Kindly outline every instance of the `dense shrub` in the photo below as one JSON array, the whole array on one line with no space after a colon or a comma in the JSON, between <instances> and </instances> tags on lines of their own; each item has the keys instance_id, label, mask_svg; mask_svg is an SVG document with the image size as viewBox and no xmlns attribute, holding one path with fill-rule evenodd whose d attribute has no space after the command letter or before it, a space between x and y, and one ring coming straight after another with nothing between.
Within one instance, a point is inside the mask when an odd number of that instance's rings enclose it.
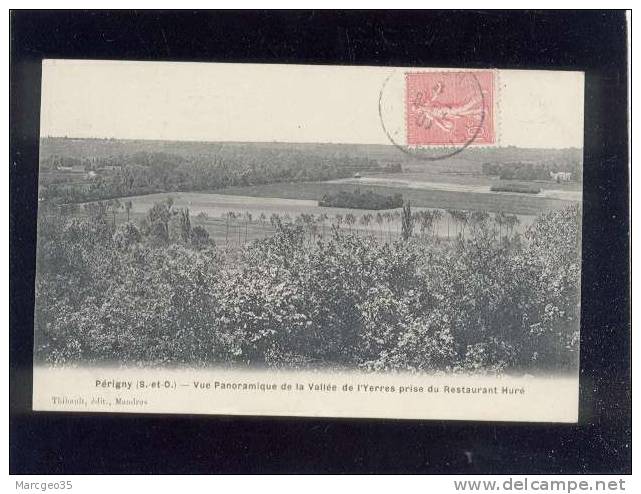
<instances>
[{"instance_id":1,"label":"dense shrub","mask_svg":"<svg viewBox=\"0 0 641 494\"><path fill-rule=\"evenodd\" d=\"M105 220L41 220L37 283L36 338L37 358L56 363L117 362L144 365L221 365L356 368L377 371L523 371L574 368L578 357L580 255L578 207L539 216L523 238L497 240L494 224L480 216L468 233L447 244L422 235L391 244L349 234L339 229L311 245L300 225L277 223L275 236L252 243L239 253L219 254L195 227L187 238L179 233L189 223L183 214L176 233L157 241L163 225L145 230L128 223L115 228ZM150 218L164 218L163 208L156 208Z\"/></svg>"}]
</instances>

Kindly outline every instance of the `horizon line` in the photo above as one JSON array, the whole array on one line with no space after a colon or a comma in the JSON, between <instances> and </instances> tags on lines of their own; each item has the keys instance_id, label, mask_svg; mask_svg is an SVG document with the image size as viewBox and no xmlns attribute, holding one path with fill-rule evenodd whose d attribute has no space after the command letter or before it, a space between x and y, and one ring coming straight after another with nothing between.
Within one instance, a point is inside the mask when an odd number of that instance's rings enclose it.
<instances>
[{"instance_id":1,"label":"horizon line","mask_svg":"<svg viewBox=\"0 0 641 494\"><path fill-rule=\"evenodd\" d=\"M160 138L124 137L88 136L48 135L41 135L38 139L65 139L88 140L135 141L162 142L197 143L222 144L276 144L329 145L362 146L374 146L397 147L390 143L355 143L323 141L316 142L304 141L279 141L275 140L267 141L245 141L223 140L182 139ZM572 149L581 150L584 146L550 147L534 147L510 145L499 145L501 144L492 145L482 144L477 146L469 146L463 150L472 149L507 149L509 148L539 150L563 150ZM426 150L433 149L435 150L450 147L457 147L457 145L436 145L429 147L425 147Z\"/></svg>"}]
</instances>

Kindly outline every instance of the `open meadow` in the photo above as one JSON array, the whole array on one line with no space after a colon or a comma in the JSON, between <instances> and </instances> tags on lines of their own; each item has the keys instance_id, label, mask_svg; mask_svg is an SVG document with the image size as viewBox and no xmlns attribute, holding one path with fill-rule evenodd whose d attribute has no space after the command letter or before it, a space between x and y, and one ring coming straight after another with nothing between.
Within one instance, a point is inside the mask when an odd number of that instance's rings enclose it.
<instances>
[{"instance_id":1,"label":"open meadow","mask_svg":"<svg viewBox=\"0 0 641 494\"><path fill-rule=\"evenodd\" d=\"M385 242L394 241L401 237L401 208L380 211L374 210L327 207L319 207L317 201L308 199L293 199L208 193L159 193L122 199L120 207L110 214L117 225L130 220L140 223L155 204L171 199L175 209L188 208L193 224L204 227L218 246L234 248L272 235L276 232L274 217L285 223L299 224L310 231L310 238L328 237L335 226L346 233L375 238ZM417 235L428 235L438 237L444 240L454 238L462 228L446 209L412 206L412 211L419 216L421 212L439 211L429 225L416 221L415 230ZM523 233L536 216L519 214L514 216L518 221L511 229L513 233ZM127 212L124 207L126 201L131 201L131 209Z\"/></svg>"}]
</instances>

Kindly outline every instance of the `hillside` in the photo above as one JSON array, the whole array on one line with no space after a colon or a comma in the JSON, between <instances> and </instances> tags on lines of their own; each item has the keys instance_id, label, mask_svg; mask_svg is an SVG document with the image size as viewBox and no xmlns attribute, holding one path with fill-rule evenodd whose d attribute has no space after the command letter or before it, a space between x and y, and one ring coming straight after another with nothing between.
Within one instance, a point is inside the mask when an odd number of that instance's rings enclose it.
<instances>
[{"instance_id":1,"label":"hillside","mask_svg":"<svg viewBox=\"0 0 641 494\"><path fill-rule=\"evenodd\" d=\"M440 160L432 162L418 159L403 152L391 145L339 144L323 143L227 142L158 141L152 140L85 139L51 137L45 137L40 140L40 162L45 162L53 156L58 156L78 159L105 158L132 155L139 153L166 153L180 156L188 159L194 157L245 158L253 161L263 155L297 155L301 157L311 157L334 161L344 159L356 159L376 162L381 165L396 164L429 168L439 168L455 159ZM553 160L582 162L582 150L577 148L559 149L530 149L510 147L500 148L476 148L470 147L456 155L456 161L459 165L465 161L476 164L488 161L506 162L519 160L526 161ZM441 154L442 150L426 151L425 156L430 153Z\"/></svg>"}]
</instances>

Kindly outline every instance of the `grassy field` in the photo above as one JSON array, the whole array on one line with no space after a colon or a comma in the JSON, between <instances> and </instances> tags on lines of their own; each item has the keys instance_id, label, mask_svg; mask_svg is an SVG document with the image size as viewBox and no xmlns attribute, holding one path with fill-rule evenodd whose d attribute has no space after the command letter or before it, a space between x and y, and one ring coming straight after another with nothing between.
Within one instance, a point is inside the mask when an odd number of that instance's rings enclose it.
<instances>
[{"instance_id":1,"label":"grassy field","mask_svg":"<svg viewBox=\"0 0 641 494\"><path fill-rule=\"evenodd\" d=\"M358 188L362 191L371 190L378 193L391 194L401 192L405 201L410 201L413 206L417 207L443 209L461 209L471 211L505 212L509 214L526 215L535 215L549 210L563 208L573 204L569 201L547 197L534 197L523 194L497 193L486 193L462 191L438 190L423 190L376 185L357 185L349 183L336 183L317 182L313 183L285 183L240 187L232 187L215 191L215 194L244 196L310 200L318 201L326 192L336 192L340 190L351 191Z\"/></svg>"}]
</instances>

